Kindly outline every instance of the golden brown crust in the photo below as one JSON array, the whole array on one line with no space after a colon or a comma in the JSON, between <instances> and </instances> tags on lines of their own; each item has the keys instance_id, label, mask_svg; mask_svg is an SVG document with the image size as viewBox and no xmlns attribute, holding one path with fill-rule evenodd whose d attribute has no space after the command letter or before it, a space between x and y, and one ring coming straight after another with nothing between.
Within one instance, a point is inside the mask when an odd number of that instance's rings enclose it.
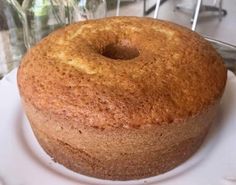
<instances>
[{"instance_id":1,"label":"golden brown crust","mask_svg":"<svg viewBox=\"0 0 236 185\"><path fill-rule=\"evenodd\" d=\"M163 173L173 168L187 159L198 149L216 116L220 100L226 83L226 71L221 58L208 42L195 33L175 24L148 18L124 17L116 17L77 23L63 28L51 34L29 51L23 59L18 72L18 83L20 92L25 110L35 134L43 148L57 161L76 172L100 178L125 180L130 179L142 178Z\"/></svg>"},{"instance_id":2,"label":"golden brown crust","mask_svg":"<svg viewBox=\"0 0 236 185\"><path fill-rule=\"evenodd\" d=\"M116 128L111 128L103 130L81 125L75 129L76 124L71 120L60 119L55 117L38 112L32 105L23 103L34 132L40 144L54 160L73 170L82 174L100 178L119 180L139 179L156 175L163 173L175 167L190 157L200 146L212 123L215 119L218 111L219 105L210 106L208 110L197 116L179 124L174 123L157 125L155 124L136 129Z\"/></svg>"},{"instance_id":3,"label":"golden brown crust","mask_svg":"<svg viewBox=\"0 0 236 185\"><path fill-rule=\"evenodd\" d=\"M21 94L27 102L32 103L38 110L47 112L68 120L72 119L79 124L102 128L111 127L137 127L148 124L161 124L167 122L180 122L203 111L211 104L221 97L226 82L226 71L221 58L215 51L208 42L195 33L175 24L148 18L124 17L116 17L77 23L63 28L53 33L42 41L27 53L22 62L18 74L18 82ZM115 60L102 55L107 45L122 42L129 42L139 50L139 56L129 60Z\"/></svg>"},{"instance_id":4,"label":"golden brown crust","mask_svg":"<svg viewBox=\"0 0 236 185\"><path fill-rule=\"evenodd\" d=\"M54 139L40 131L34 129L34 132L40 144L51 157L57 162L61 163L66 167L72 170L81 174L94 177L103 179L116 180L125 180L138 179L145 178L158 175L170 170L177 166L190 157L194 154L201 144L203 140L206 133L202 133L199 137L189 139L175 145L170 146L159 150L151 151L147 153L124 153L120 152L120 158L116 158L115 160L107 161L104 157L99 160L88 154L84 151L80 149L71 147L71 146L59 140Z\"/></svg>"}]
</instances>

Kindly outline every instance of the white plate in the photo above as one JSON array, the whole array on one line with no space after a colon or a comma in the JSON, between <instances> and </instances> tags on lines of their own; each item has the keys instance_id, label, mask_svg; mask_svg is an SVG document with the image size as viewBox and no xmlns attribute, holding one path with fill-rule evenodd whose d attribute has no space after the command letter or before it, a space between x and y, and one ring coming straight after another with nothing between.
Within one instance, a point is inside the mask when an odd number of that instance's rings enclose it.
<instances>
[{"instance_id":1,"label":"white plate","mask_svg":"<svg viewBox=\"0 0 236 185\"><path fill-rule=\"evenodd\" d=\"M187 161L178 167L162 175L157 176L145 179L129 181L108 181L85 176L75 173L56 163L46 154L37 142L33 134L21 107L16 82L16 69L0 81L0 185L64 185L87 184L125 184L129 185L134 184L182 185L236 185L236 78L232 73L228 73L228 77L226 89L222 102L222 110L220 115L218 115L218 120L213 126L204 143L197 153Z\"/></svg>"}]
</instances>

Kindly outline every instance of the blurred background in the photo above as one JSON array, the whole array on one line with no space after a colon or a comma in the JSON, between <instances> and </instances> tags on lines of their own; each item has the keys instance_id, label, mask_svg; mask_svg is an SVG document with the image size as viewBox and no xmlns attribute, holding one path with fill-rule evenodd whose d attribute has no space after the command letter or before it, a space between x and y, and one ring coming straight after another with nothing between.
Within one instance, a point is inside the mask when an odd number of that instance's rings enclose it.
<instances>
[{"instance_id":1,"label":"blurred background","mask_svg":"<svg viewBox=\"0 0 236 185\"><path fill-rule=\"evenodd\" d=\"M210 10L205 10L203 6L212 6L219 7L219 0L203 0L197 24L196 31L203 34L207 35L219 40L236 45L236 0L222 0L222 8L227 11L227 15L223 16L221 20L219 20L219 12ZM197 0L167 0L160 6L158 18L171 21L182 25L191 28L191 19L194 13L196 7ZM144 14L144 9L148 10L156 4L156 0L120 0L120 15L133 16L144 16L153 17L154 13L154 8L150 10ZM107 16L116 16L117 0L106 0L107 4ZM0 30L3 26L3 24L7 24L2 20L0 18ZM22 4L23 0L18 0L19 3ZM177 6L182 6L182 9L178 9ZM0 4L0 8L2 8L1 3ZM8 1L6 0L0 0L3 1ZM82 0L76 0L79 1L84 1Z\"/></svg>"},{"instance_id":2,"label":"blurred background","mask_svg":"<svg viewBox=\"0 0 236 185\"><path fill-rule=\"evenodd\" d=\"M219 18L219 12L214 9L204 9L206 6L211 7L219 7L219 1L209 0L203 0L196 28L196 31L202 34L207 35L219 40L236 45L236 0L226 0L222 1L222 6L223 10L227 11L227 15L223 16L221 20ZM197 1L195 0L167 0L161 5L160 5L158 18L171 21L180 24L189 28L191 28L191 19L194 13ZM128 15L143 16L144 0L121 0L120 15ZM108 10L108 16L116 16L116 0L107 0ZM157 0L146 0L146 11L155 4ZM154 8L153 11L147 12L148 14L144 16L153 17L154 13ZM182 9L178 9L178 6L184 7Z\"/></svg>"}]
</instances>

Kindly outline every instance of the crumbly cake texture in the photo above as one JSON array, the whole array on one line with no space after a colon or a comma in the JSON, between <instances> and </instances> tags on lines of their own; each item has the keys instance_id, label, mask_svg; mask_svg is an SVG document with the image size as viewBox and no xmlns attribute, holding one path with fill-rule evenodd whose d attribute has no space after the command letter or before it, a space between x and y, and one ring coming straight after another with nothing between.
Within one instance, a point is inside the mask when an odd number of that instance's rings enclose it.
<instances>
[{"instance_id":1,"label":"crumbly cake texture","mask_svg":"<svg viewBox=\"0 0 236 185\"><path fill-rule=\"evenodd\" d=\"M222 59L210 44L196 33L173 23L148 18L126 17L114 17L97 20L76 23L55 31L27 52L23 59L18 71L18 85L24 107L34 132L40 144L54 160L75 171L90 176L108 179L123 180L143 178L163 173L175 167L187 159L198 149L216 116L219 106L220 99L223 93L226 81L226 69L223 64Z\"/></svg>"}]
</instances>

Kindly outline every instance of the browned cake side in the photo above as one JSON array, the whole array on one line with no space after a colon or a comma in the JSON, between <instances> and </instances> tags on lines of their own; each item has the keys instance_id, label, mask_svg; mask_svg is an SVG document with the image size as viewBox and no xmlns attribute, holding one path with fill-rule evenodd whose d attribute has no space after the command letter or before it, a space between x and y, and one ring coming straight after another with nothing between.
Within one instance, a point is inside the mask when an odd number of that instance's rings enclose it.
<instances>
[{"instance_id":1,"label":"browned cake side","mask_svg":"<svg viewBox=\"0 0 236 185\"><path fill-rule=\"evenodd\" d=\"M125 180L147 177L163 173L175 167L187 159L198 149L217 113L219 102L225 86L226 78L226 71L221 58L211 46L197 34L175 24L148 18L124 17L116 17L73 24L51 34L29 51L23 59L18 72L18 83L22 101L34 132L39 142L46 151L50 155L58 162L73 170L83 174L100 178Z\"/></svg>"}]
</instances>

